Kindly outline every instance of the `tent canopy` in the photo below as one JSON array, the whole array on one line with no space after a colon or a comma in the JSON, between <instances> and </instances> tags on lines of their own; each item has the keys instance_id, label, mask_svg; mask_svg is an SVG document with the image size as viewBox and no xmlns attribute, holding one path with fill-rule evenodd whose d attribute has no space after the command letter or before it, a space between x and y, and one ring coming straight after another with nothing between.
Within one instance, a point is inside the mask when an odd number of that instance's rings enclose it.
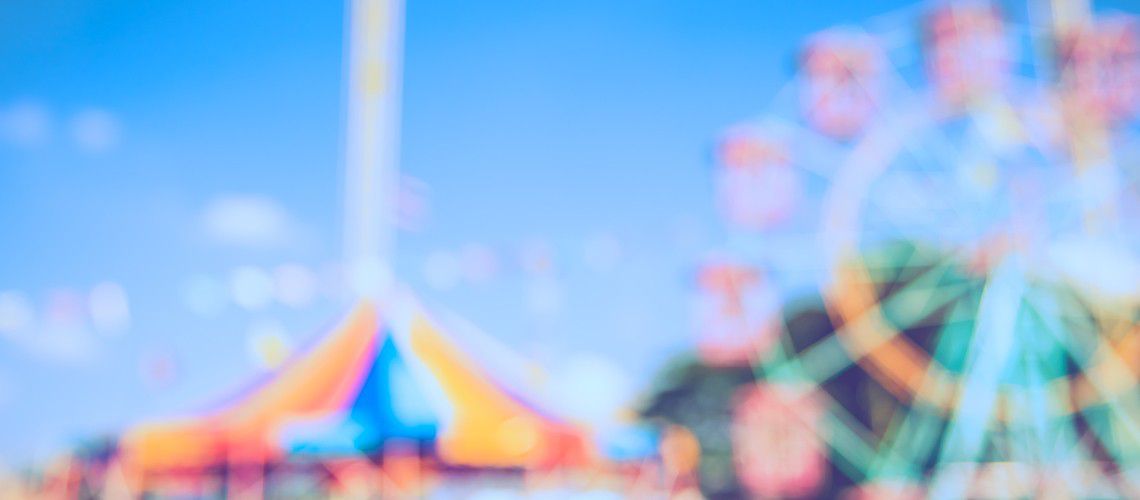
<instances>
[{"instance_id":1,"label":"tent canopy","mask_svg":"<svg viewBox=\"0 0 1140 500\"><path fill-rule=\"evenodd\" d=\"M381 325L377 307L367 300L356 305L344 320L311 349L291 359L274 377L217 411L199 417L142 425L124 434L121 447L128 462L142 472L186 468L200 468L223 463L272 461L288 454L344 455L376 452L391 440L414 441L434 447L443 463L459 466L486 467L531 467L565 463L585 463L590 453L582 430L543 411L516 388L506 388L438 326L415 300L404 300L393 320Z\"/></svg>"}]
</instances>

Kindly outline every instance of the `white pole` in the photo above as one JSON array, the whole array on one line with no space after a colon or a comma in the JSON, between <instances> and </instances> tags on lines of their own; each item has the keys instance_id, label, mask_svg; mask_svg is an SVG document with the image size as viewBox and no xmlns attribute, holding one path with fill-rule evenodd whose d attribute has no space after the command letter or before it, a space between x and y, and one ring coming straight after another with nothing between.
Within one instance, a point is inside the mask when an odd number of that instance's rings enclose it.
<instances>
[{"instance_id":1,"label":"white pole","mask_svg":"<svg viewBox=\"0 0 1140 500\"><path fill-rule=\"evenodd\" d=\"M345 279L352 292L358 297L377 298L385 293L393 283L392 259L395 231L395 214L399 180L400 102L401 93L404 9L403 0L348 0L349 22L347 28L347 99L345 141Z\"/></svg>"}]
</instances>

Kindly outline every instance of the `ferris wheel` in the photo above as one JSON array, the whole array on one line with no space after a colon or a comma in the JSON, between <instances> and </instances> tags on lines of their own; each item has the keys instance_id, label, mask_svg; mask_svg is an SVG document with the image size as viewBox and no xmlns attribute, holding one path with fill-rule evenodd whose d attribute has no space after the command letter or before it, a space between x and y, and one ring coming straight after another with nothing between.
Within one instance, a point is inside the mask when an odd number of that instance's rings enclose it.
<instances>
[{"instance_id":1,"label":"ferris wheel","mask_svg":"<svg viewBox=\"0 0 1140 500\"><path fill-rule=\"evenodd\" d=\"M749 360L758 381L737 399L736 474L752 491L777 496L812 494L825 479L820 459L797 459L782 477L756 457L774 445L827 459L857 494L895 493L955 498L993 493L1017 497L1049 491L1110 496L1140 494L1140 226L1140 141L1140 22L1121 13L1093 13L1077 3L1055 2L1052 9L971 2L930 4L876 18L863 25L831 28L809 38L799 54L796 75L762 117L729 127L716 146L718 207L731 230L731 262L706 266L701 276L702 351L713 365ZM749 308L798 266L809 267L834 331L809 343L795 338L770 309ZM879 395L860 400L870 418L826 388L830 380L853 369L863 375ZM764 415L776 411L797 423L777 433L763 427ZM773 249L796 248L791 257Z\"/></svg>"}]
</instances>

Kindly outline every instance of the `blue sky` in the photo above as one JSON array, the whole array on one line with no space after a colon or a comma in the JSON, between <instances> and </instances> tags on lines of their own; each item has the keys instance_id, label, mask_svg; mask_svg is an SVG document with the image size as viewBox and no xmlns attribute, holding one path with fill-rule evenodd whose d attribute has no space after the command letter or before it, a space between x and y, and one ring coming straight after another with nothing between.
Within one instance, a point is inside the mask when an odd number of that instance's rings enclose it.
<instances>
[{"instance_id":1,"label":"blue sky","mask_svg":"<svg viewBox=\"0 0 1140 500\"><path fill-rule=\"evenodd\" d=\"M247 350L251 328L270 323L292 344L303 344L336 319L345 305L335 298L319 298L304 307L264 306L249 312L233 305L214 315L195 314L185 303L185 289L195 276L223 281L237 267L294 263L318 270L339 257L341 236L342 5L337 2L162 2L18 0L0 4L0 112L30 114L36 133L0 143L0 289L24 296L39 316L51 297L87 291L100 282L116 282L130 298L130 327L114 335L84 332L81 359L59 359L12 338L0 337L0 459L17 460L42 456L84 436L115 430L138 420L207 406L261 372ZM621 365L635 385L646 381L667 356L689 345L689 278L695 262L723 243L726 233L714 214L710 141L725 126L760 113L791 76L794 52L804 37L825 27L860 21L901 7L901 1L829 2L461 2L411 2L407 12L402 155L402 172L422 182L430 213L417 230L400 233L396 273L426 298L465 316L507 344L554 367L566 355L591 354ZM221 200L249 200L276 222L277 237L255 244L219 240L202 224L206 213ZM449 262L471 245L491 251L503 265L490 280L447 287L425 278L425 259ZM508 263L527 248L550 249L554 275L536 278ZM176 362L172 380L156 388L139 372L156 357ZM85 116L105 125L93 144L82 133ZM599 246L610 251L601 266L587 255Z\"/></svg>"}]
</instances>

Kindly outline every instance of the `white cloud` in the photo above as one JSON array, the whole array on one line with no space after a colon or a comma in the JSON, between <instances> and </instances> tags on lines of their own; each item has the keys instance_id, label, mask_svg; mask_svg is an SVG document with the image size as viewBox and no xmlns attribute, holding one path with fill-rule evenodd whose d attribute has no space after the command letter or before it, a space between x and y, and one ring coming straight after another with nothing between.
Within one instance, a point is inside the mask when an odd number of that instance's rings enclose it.
<instances>
[{"instance_id":1,"label":"white cloud","mask_svg":"<svg viewBox=\"0 0 1140 500\"><path fill-rule=\"evenodd\" d=\"M88 299L89 313L94 327L101 332L111 334L123 334L130 324L130 309L127 295L121 286L113 282L104 282L95 286L90 293Z\"/></svg>"},{"instance_id":2,"label":"white cloud","mask_svg":"<svg viewBox=\"0 0 1140 500\"><path fill-rule=\"evenodd\" d=\"M95 331L107 334L120 334L129 326L130 316L126 293L116 283L104 282L94 287L88 295L72 289L62 288L49 291L42 304L36 305L22 292L12 290L0 292L0 337L29 355L44 361L64 365L86 365L101 355L101 345Z\"/></svg>"},{"instance_id":3,"label":"white cloud","mask_svg":"<svg viewBox=\"0 0 1140 500\"><path fill-rule=\"evenodd\" d=\"M49 324L33 335L25 338L25 345L29 352L46 360L66 365L82 365L91 362L97 355L99 346L90 330L84 324Z\"/></svg>"},{"instance_id":4,"label":"white cloud","mask_svg":"<svg viewBox=\"0 0 1140 500\"><path fill-rule=\"evenodd\" d=\"M261 309L269 305L274 297L274 282L272 276L267 272L259 268L251 266L243 266L233 270L230 276L230 291L233 302L244 309L251 310Z\"/></svg>"},{"instance_id":5,"label":"white cloud","mask_svg":"<svg viewBox=\"0 0 1140 500\"><path fill-rule=\"evenodd\" d=\"M225 195L212 200L205 208L201 216L201 224L208 238L216 243L229 246L252 248L267 248L278 247L292 243L297 240L297 229L288 213L280 203L269 197L257 195Z\"/></svg>"},{"instance_id":6,"label":"white cloud","mask_svg":"<svg viewBox=\"0 0 1140 500\"><path fill-rule=\"evenodd\" d=\"M317 275L306 267L298 264L286 264L277 267L273 273L275 288L275 297L281 303L291 307L305 307L311 304L315 297L317 289Z\"/></svg>"},{"instance_id":7,"label":"white cloud","mask_svg":"<svg viewBox=\"0 0 1140 500\"><path fill-rule=\"evenodd\" d=\"M22 147L28 147L41 146L47 142L51 134L51 119L47 110L41 104L30 102L19 102L0 112L0 140Z\"/></svg>"},{"instance_id":8,"label":"white cloud","mask_svg":"<svg viewBox=\"0 0 1140 500\"><path fill-rule=\"evenodd\" d=\"M481 244L468 244L461 252L460 257L463 275L469 281L473 283L484 283L496 277L499 271L499 258L491 248Z\"/></svg>"},{"instance_id":9,"label":"white cloud","mask_svg":"<svg viewBox=\"0 0 1140 500\"><path fill-rule=\"evenodd\" d=\"M70 121L70 130L72 138L78 148L86 153L102 153L114 149L120 141L120 128L119 120L112 114L104 110L96 109L88 109L75 114Z\"/></svg>"},{"instance_id":10,"label":"white cloud","mask_svg":"<svg viewBox=\"0 0 1140 500\"><path fill-rule=\"evenodd\" d=\"M0 335L8 337L15 337L25 333L31 326L34 320L34 312L30 300L22 293L15 291L0 292Z\"/></svg>"},{"instance_id":11,"label":"white cloud","mask_svg":"<svg viewBox=\"0 0 1140 500\"><path fill-rule=\"evenodd\" d=\"M99 345L88 326L85 296L70 289L58 289L49 292L42 319L28 335L21 336L19 340L28 352L45 360L67 365L82 365L90 362L98 355Z\"/></svg>"}]
</instances>

